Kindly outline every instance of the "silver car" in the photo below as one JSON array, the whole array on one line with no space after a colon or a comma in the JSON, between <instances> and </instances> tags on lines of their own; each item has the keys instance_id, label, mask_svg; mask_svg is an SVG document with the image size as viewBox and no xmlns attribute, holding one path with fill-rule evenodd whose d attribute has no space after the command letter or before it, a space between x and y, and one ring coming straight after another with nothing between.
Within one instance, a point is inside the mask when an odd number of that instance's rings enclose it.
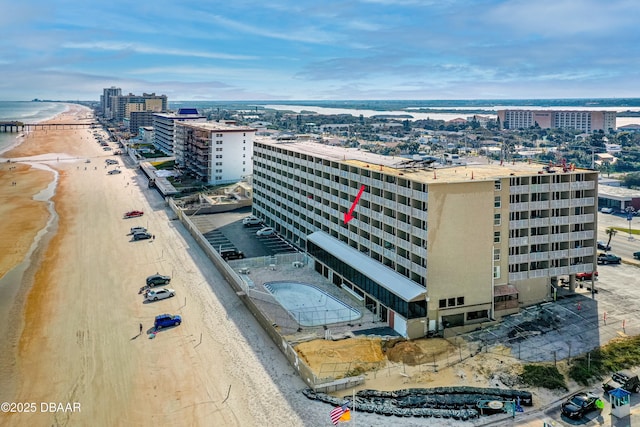
<instances>
[{"instance_id":1,"label":"silver car","mask_svg":"<svg viewBox=\"0 0 640 427\"><path fill-rule=\"evenodd\" d=\"M171 297L175 296L175 290L167 288L161 288L163 289L154 290L150 290L146 293L145 298L148 301L156 301L160 299L170 298Z\"/></svg>"}]
</instances>

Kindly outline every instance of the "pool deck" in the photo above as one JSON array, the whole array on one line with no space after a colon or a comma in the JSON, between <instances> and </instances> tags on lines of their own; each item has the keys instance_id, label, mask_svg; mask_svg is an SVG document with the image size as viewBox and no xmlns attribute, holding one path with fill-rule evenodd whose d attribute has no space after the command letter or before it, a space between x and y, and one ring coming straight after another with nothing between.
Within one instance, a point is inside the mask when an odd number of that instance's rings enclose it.
<instances>
[{"instance_id":1,"label":"pool deck","mask_svg":"<svg viewBox=\"0 0 640 427\"><path fill-rule=\"evenodd\" d=\"M349 336L353 336L353 332L371 329L388 327L388 323L378 321L376 316L370 311L364 307L364 303L360 301L343 289L331 283L323 276L315 271L310 264L297 267L290 263L281 263L255 267L248 266L249 274L240 274L250 286L248 294L265 315L272 319L280 333L288 342L295 343L322 338L339 339ZM343 322L325 325L306 327L299 325L286 309L282 307L264 287L266 283L279 281L298 282L315 286L323 291L362 313L362 317L350 322ZM239 260L228 263L237 271L246 266L248 260Z\"/></svg>"}]
</instances>

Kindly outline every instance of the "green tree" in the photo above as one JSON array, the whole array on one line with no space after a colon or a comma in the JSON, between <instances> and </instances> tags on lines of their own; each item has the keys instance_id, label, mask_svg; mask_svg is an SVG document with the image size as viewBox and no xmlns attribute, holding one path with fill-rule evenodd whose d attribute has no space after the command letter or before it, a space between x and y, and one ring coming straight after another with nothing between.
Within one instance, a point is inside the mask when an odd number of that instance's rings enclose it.
<instances>
[{"instance_id":1,"label":"green tree","mask_svg":"<svg viewBox=\"0 0 640 427\"><path fill-rule=\"evenodd\" d=\"M610 246L611 241L613 237L617 234L618 231L613 227L610 227L606 229L606 234L608 235L608 239L607 246Z\"/></svg>"}]
</instances>

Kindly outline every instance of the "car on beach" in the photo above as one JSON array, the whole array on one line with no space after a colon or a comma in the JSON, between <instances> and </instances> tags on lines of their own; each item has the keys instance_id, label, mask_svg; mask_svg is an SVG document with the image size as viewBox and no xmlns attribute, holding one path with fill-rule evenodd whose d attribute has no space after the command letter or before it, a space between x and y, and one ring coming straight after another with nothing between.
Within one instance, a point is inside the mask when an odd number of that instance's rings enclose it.
<instances>
[{"instance_id":1,"label":"car on beach","mask_svg":"<svg viewBox=\"0 0 640 427\"><path fill-rule=\"evenodd\" d=\"M150 290L146 293L145 298L148 301L156 301L162 299L169 298L175 296L175 290L167 288L161 288L163 289L154 290Z\"/></svg>"},{"instance_id":2,"label":"car on beach","mask_svg":"<svg viewBox=\"0 0 640 427\"><path fill-rule=\"evenodd\" d=\"M121 172L122 171L118 169L114 169L109 171L108 172L109 175L120 174Z\"/></svg>"},{"instance_id":3,"label":"car on beach","mask_svg":"<svg viewBox=\"0 0 640 427\"><path fill-rule=\"evenodd\" d=\"M586 413L596 410L599 410L603 408L603 403L596 394L587 392L578 392L562 404L561 408L562 414L571 419L582 419Z\"/></svg>"},{"instance_id":4,"label":"car on beach","mask_svg":"<svg viewBox=\"0 0 640 427\"><path fill-rule=\"evenodd\" d=\"M151 239L152 237L152 235L150 233L146 232L139 232L133 234L133 240L135 241Z\"/></svg>"},{"instance_id":5,"label":"car on beach","mask_svg":"<svg viewBox=\"0 0 640 427\"><path fill-rule=\"evenodd\" d=\"M141 226L134 226L136 227L131 227L130 232L130 234L133 234L141 232L147 232L147 230L145 227Z\"/></svg>"},{"instance_id":6,"label":"car on beach","mask_svg":"<svg viewBox=\"0 0 640 427\"><path fill-rule=\"evenodd\" d=\"M146 284L149 286L153 286L162 285L170 283L171 279L171 277L157 273L155 274L147 277L146 280Z\"/></svg>"},{"instance_id":7,"label":"car on beach","mask_svg":"<svg viewBox=\"0 0 640 427\"><path fill-rule=\"evenodd\" d=\"M165 314L157 315L154 322L154 329L160 329L164 327L176 326L181 324L181 316L177 315Z\"/></svg>"},{"instance_id":8,"label":"car on beach","mask_svg":"<svg viewBox=\"0 0 640 427\"><path fill-rule=\"evenodd\" d=\"M130 218L139 217L144 215L144 211L134 210L132 211L127 212L124 214L124 218Z\"/></svg>"},{"instance_id":9,"label":"car on beach","mask_svg":"<svg viewBox=\"0 0 640 427\"><path fill-rule=\"evenodd\" d=\"M275 229L271 227L264 227L256 232L256 235L259 236L266 237L275 235Z\"/></svg>"}]
</instances>

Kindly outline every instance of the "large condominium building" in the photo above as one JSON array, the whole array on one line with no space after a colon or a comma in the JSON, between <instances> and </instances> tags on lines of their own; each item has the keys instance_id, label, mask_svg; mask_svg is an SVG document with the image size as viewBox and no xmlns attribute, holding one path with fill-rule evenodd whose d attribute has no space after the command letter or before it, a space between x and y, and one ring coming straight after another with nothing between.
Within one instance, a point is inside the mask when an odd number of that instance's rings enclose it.
<instances>
[{"instance_id":1,"label":"large condominium building","mask_svg":"<svg viewBox=\"0 0 640 427\"><path fill-rule=\"evenodd\" d=\"M195 123L185 122L177 122L176 127L175 149L177 166L193 174L200 180L212 185L236 182L253 173L252 160L253 145L256 129L247 127L229 125L216 122Z\"/></svg>"},{"instance_id":2,"label":"large condominium building","mask_svg":"<svg viewBox=\"0 0 640 427\"><path fill-rule=\"evenodd\" d=\"M121 123L125 118L130 119L131 111L144 112L162 112L168 110L168 103L166 95L155 95L155 93L147 94L145 93L141 96L131 94L127 95L114 96L112 102L114 108L112 118Z\"/></svg>"},{"instance_id":3,"label":"large condominium building","mask_svg":"<svg viewBox=\"0 0 640 427\"><path fill-rule=\"evenodd\" d=\"M206 122L206 116L199 114L198 110L194 108L182 108L174 113L153 113L153 126L155 130L154 137L154 146L163 152L168 155L174 155L175 127L175 122ZM181 157L184 157L181 152Z\"/></svg>"},{"instance_id":4,"label":"large condominium building","mask_svg":"<svg viewBox=\"0 0 640 427\"><path fill-rule=\"evenodd\" d=\"M595 171L526 163L460 165L447 168L429 169L419 162L308 142L283 142L259 138L254 144L253 211L293 244L305 249L314 260L316 270L334 283L359 295L370 309L402 335L412 338L424 336L429 331L463 331L516 312L522 307L550 299L559 276L569 276L571 285L575 286L575 274L595 270L597 175ZM354 219L345 224L344 214L351 209L362 187L363 192L353 211Z\"/></svg>"},{"instance_id":5,"label":"large condominium building","mask_svg":"<svg viewBox=\"0 0 640 427\"><path fill-rule=\"evenodd\" d=\"M101 96L101 100L102 116L107 119L112 119L114 114L115 106L114 108L115 98L122 95L121 88L117 88L113 86L111 88L107 88L103 89L103 95Z\"/></svg>"},{"instance_id":6,"label":"large condominium building","mask_svg":"<svg viewBox=\"0 0 640 427\"><path fill-rule=\"evenodd\" d=\"M527 128L538 125L540 128L547 129L554 128L569 129L573 129L588 133L601 130L607 132L611 129L616 130L616 111L575 111L553 110L498 110L497 115L499 120L504 129L518 129Z\"/></svg>"}]
</instances>

